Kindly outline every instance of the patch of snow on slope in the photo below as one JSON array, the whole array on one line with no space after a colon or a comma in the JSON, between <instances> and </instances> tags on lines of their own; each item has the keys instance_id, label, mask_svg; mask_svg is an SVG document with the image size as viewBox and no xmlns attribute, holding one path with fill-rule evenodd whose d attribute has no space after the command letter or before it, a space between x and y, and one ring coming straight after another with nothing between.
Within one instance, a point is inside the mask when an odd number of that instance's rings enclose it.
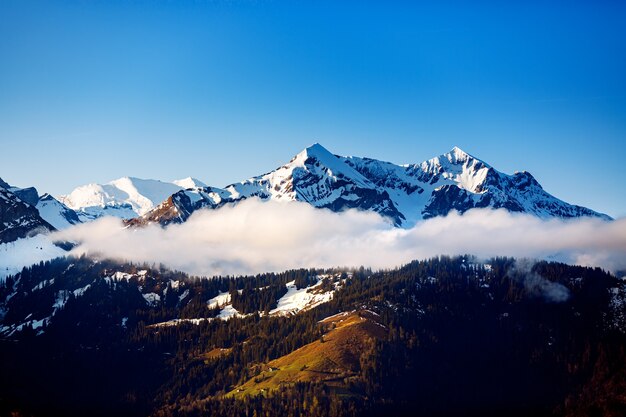
<instances>
[{"instance_id":1,"label":"patch of snow on slope","mask_svg":"<svg viewBox=\"0 0 626 417\"><path fill-rule=\"evenodd\" d=\"M209 322L214 319L208 318L192 318L190 319L173 319L168 321L157 323L147 327L167 327L176 326L181 324L188 323L195 325L198 325L205 321Z\"/></svg>"},{"instance_id":2,"label":"patch of snow on slope","mask_svg":"<svg viewBox=\"0 0 626 417\"><path fill-rule=\"evenodd\" d=\"M75 297L79 297L83 295L91 286L91 284L89 284L81 288L79 288L73 291L73 293Z\"/></svg>"},{"instance_id":3,"label":"patch of snow on slope","mask_svg":"<svg viewBox=\"0 0 626 417\"><path fill-rule=\"evenodd\" d=\"M208 308L222 308L219 314L216 318L224 320L228 320L233 317L245 317L246 315L239 313L231 304L231 297L229 292L222 292L208 301L207 304Z\"/></svg>"},{"instance_id":4,"label":"patch of snow on slope","mask_svg":"<svg viewBox=\"0 0 626 417\"><path fill-rule=\"evenodd\" d=\"M190 293L189 289L187 289L178 297L179 299L179 303L183 301L184 299L188 297Z\"/></svg>"},{"instance_id":5,"label":"patch of snow on slope","mask_svg":"<svg viewBox=\"0 0 626 417\"><path fill-rule=\"evenodd\" d=\"M63 308L66 302L69 295L69 292L66 290L61 290L57 292L57 296L55 301L52 307L55 310L62 308Z\"/></svg>"},{"instance_id":6,"label":"patch of snow on slope","mask_svg":"<svg viewBox=\"0 0 626 417\"><path fill-rule=\"evenodd\" d=\"M13 275L21 271L23 267L32 265L41 261L47 261L58 257L62 257L66 255L66 251L54 245L47 235L40 234L33 237L19 239L12 242L0 244L0 282L4 280L8 275Z\"/></svg>"},{"instance_id":7,"label":"patch of snow on slope","mask_svg":"<svg viewBox=\"0 0 626 417\"><path fill-rule=\"evenodd\" d=\"M33 287L31 291L35 291L40 290L46 287L47 286L52 285L55 281L55 279L53 278L49 280L45 280L41 282L34 287Z\"/></svg>"},{"instance_id":8,"label":"patch of snow on slope","mask_svg":"<svg viewBox=\"0 0 626 417\"><path fill-rule=\"evenodd\" d=\"M22 331L25 327L30 326L34 330L40 329L37 333L38 336L43 334L43 330L39 328L41 328L44 324L48 324L50 320L50 316L39 320L30 320L20 324L16 326L0 326L0 334L7 336L11 336L17 332Z\"/></svg>"},{"instance_id":9,"label":"patch of snow on slope","mask_svg":"<svg viewBox=\"0 0 626 417\"><path fill-rule=\"evenodd\" d=\"M60 290L57 292L57 296L55 301L53 305L53 309L52 316L56 315L56 310L60 309L64 307L71 294L75 297L79 297L83 295L91 287L91 283L85 286L72 291L70 290Z\"/></svg>"},{"instance_id":10,"label":"patch of snow on slope","mask_svg":"<svg viewBox=\"0 0 626 417\"><path fill-rule=\"evenodd\" d=\"M220 313L217 317L218 318L222 320L228 320L234 317L246 317L246 315L240 313L230 304L228 304L222 309Z\"/></svg>"},{"instance_id":11,"label":"patch of snow on slope","mask_svg":"<svg viewBox=\"0 0 626 417\"><path fill-rule=\"evenodd\" d=\"M213 308L225 306L231 302L231 297L229 292L223 292L214 297L207 302L207 304L208 308L212 309Z\"/></svg>"},{"instance_id":12,"label":"patch of snow on slope","mask_svg":"<svg viewBox=\"0 0 626 417\"><path fill-rule=\"evenodd\" d=\"M332 299L334 291L322 292L317 292L317 287L323 282L318 276L318 282L312 286L300 289L296 288L295 281L288 282L286 285L288 292L278 300L278 304L276 308L270 311L269 315L292 315L304 310L313 308Z\"/></svg>"},{"instance_id":13,"label":"patch of snow on slope","mask_svg":"<svg viewBox=\"0 0 626 417\"><path fill-rule=\"evenodd\" d=\"M117 271L110 276L111 277L106 277L105 280L108 283L112 281L130 280L133 276L134 275L123 272Z\"/></svg>"},{"instance_id":14,"label":"patch of snow on slope","mask_svg":"<svg viewBox=\"0 0 626 417\"><path fill-rule=\"evenodd\" d=\"M145 294L141 294L146 301L148 305L153 306L157 306L160 301L160 295L156 293L149 293Z\"/></svg>"}]
</instances>

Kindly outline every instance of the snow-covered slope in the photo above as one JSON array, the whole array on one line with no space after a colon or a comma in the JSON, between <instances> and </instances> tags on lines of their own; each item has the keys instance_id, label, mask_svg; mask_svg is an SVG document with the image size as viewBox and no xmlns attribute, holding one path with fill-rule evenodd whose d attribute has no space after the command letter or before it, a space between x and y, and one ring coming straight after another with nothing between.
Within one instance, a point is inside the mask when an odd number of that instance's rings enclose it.
<instances>
[{"instance_id":1,"label":"snow-covered slope","mask_svg":"<svg viewBox=\"0 0 626 417\"><path fill-rule=\"evenodd\" d=\"M54 245L47 235L43 234L39 234L32 237L18 239L14 241L0 244L0 281L3 281L6 276L15 274L21 271L23 267L37 263L66 255L66 251Z\"/></svg>"},{"instance_id":2,"label":"snow-covered slope","mask_svg":"<svg viewBox=\"0 0 626 417\"><path fill-rule=\"evenodd\" d=\"M278 300L276 308L270 311L269 315L280 315L289 316L314 308L333 299L334 290L323 291L320 287L323 281L326 276L319 276L316 283L310 286L303 288L297 288L294 280L286 284L287 289L287 293ZM334 289L341 285L341 281L334 283Z\"/></svg>"},{"instance_id":3,"label":"snow-covered slope","mask_svg":"<svg viewBox=\"0 0 626 417\"><path fill-rule=\"evenodd\" d=\"M77 212L82 221L91 220L105 215L109 215L127 219L133 218L146 213L173 194L182 189L205 185L199 181L191 178L175 181L171 183L148 179L142 179L131 177L124 177L105 184L90 184L78 187L69 194L59 197L60 201Z\"/></svg>"},{"instance_id":4,"label":"snow-covered slope","mask_svg":"<svg viewBox=\"0 0 626 417\"><path fill-rule=\"evenodd\" d=\"M75 211L69 208L57 200L49 194L45 194L39 198L36 207L41 217L58 230L64 229L73 225L81 223Z\"/></svg>"},{"instance_id":5,"label":"snow-covered slope","mask_svg":"<svg viewBox=\"0 0 626 417\"><path fill-rule=\"evenodd\" d=\"M507 175L456 147L449 152L418 164L399 165L367 158L336 156L317 143L298 154L288 163L266 174L221 188L209 187L179 191L155 208L129 223L136 225L154 222L164 225L183 222L196 210L202 208L213 208L252 197L264 200L306 202L316 207L340 211L351 208L376 212L390 219L396 226L409 227L419 220L447 214L453 209L461 212L480 207L504 208L510 211L530 213L543 218L554 217L564 218L586 216L611 219L605 215L583 207L568 204L547 193L529 173L523 172Z\"/></svg>"}]
</instances>

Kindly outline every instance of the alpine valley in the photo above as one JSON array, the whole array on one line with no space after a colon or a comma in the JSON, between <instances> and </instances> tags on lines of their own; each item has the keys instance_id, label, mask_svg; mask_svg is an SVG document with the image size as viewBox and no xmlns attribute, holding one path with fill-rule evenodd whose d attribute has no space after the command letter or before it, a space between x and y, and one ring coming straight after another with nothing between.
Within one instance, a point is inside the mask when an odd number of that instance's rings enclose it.
<instances>
[{"instance_id":1,"label":"alpine valley","mask_svg":"<svg viewBox=\"0 0 626 417\"><path fill-rule=\"evenodd\" d=\"M607 215L564 202L546 192L528 171L505 174L458 148L421 163L401 165L366 158L337 156L315 143L273 171L219 189L192 178L167 182L126 177L103 184L87 184L61 196L42 195L34 188L20 188L0 181L0 415L23 416L293 416L556 416L626 416L626 283L622 273L549 261L497 257L482 259L472 255L434 257L379 271L357 265L341 268L303 268L238 276L195 276L154 263L136 263L89 254L77 256L68 252L77 242L57 242L54 231L81 227L105 216L121 218L131 233L180 227L198 211L215 210L252 198L289 204L294 201L335 212L354 210L378 213L395 234L427 220L479 208L500 209L544 219L594 218L598 223L616 223Z\"/></svg>"}]
</instances>

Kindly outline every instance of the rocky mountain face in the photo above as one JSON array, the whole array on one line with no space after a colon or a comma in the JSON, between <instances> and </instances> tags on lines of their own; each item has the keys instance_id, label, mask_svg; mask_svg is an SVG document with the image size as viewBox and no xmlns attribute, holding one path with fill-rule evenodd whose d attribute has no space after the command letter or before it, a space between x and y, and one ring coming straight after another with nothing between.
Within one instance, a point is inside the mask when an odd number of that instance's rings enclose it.
<instances>
[{"instance_id":1,"label":"rocky mountain face","mask_svg":"<svg viewBox=\"0 0 626 417\"><path fill-rule=\"evenodd\" d=\"M305 202L319 208L327 208L337 212L352 208L376 212L387 218L396 226L410 227L419 220L445 215L454 210L462 213L473 208L503 208L513 212L527 213L544 218L566 218L588 216L606 219L610 217L587 208L569 204L547 193L530 173L524 171L509 175L499 172L488 164L456 147L449 152L418 164L400 165L368 158L336 156L317 143L297 155L288 163L268 173L222 188L211 187L193 188L179 191L152 210L128 222L134 225L157 223L164 225L183 222L196 210L203 208L212 209L248 198L255 197L265 200Z\"/></svg>"},{"instance_id":2,"label":"rocky mountain face","mask_svg":"<svg viewBox=\"0 0 626 417\"><path fill-rule=\"evenodd\" d=\"M6 243L42 232L50 232L55 228L42 218L36 208L20 199L16 194L3 187L0 187L0 243Z\"/></svg>"},{"instance_id":3,"label":"rocky mountain face","mask_svg":"<svg viewBox=\"0 0 626 417\"><path fill-rule=\"evenodd\" d=\"M21 188L9 185L8 183L0 179L0 186L4 199L4 218L13 220L3 223L5 228L12 228L19 224L23 224L21 232L17 232L10 234L18 237L13 240L35 234L39 231L61 230L70 226L81 223L81 221L75 212L49 194L39 195L37 189L33 187ZM44 226L42 229L38 226Z\"/></svg>"}]
</instances>

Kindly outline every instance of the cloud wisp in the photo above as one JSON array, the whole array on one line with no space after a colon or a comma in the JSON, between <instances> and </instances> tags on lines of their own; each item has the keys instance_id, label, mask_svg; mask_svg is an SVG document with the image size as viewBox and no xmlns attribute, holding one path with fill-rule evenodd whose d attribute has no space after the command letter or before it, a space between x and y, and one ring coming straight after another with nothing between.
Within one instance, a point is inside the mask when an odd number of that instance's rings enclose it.
<instances>
[{"instance_id":1,"label":"cloud wisp","mask_svg":"<svg viewBox=\"0 0 626 417\"><path fill-rule=\"evenodd\" d=\"M376 268L390 268L415 260L440 255L472 254L480 257L507 256L558 260L568 263L602 267L613 271L626 269L626 218L608 222L591 218L568 220L553 219L544 220L528 215L510 213L504 210L474 209L462 215L455 213L419 222L411 229L396 229L377 214L352 210L340 213L314 208L305 203L287 203L267 202L251 199L232 206L227 206L217 210L198 210L186 223L162 228L156 225L135 229L126 229L118 219L105 218L55 233L53 239L74 241L80 243L72 252L78 254L87 253L133 261L162 263L170 267L198 275L250 274L304 267L365 266Z\"/></svg>"},{"instance_id":2,"label":"cloud wisp","mask_svg":"<svg viewBox=\"0 0 626 417\"><path fill-rule=\"evenodd\" d=\"M569 289L565 286L557 282L554 282L544 278L537 273L533 271L533 267L536 261L524 258L516 260L515 264L511 267L507 273L508 276L522 284L531 296L540 297L549 302L563 302L568 300L571 294Z\"/></svg>"}]
</instances>

